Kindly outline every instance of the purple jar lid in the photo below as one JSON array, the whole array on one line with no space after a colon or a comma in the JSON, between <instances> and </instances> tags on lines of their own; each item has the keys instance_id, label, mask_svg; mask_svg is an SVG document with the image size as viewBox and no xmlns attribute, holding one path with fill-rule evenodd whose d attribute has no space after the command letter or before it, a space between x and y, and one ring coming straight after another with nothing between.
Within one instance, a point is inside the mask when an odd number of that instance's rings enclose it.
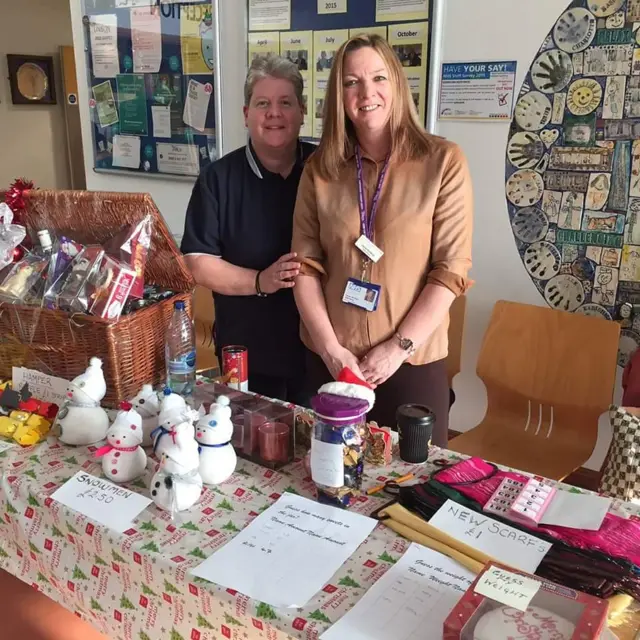
<instances>
[{"instance_id":1,"label":"purple jar lid","mask_svg":"<svg viewBox=\"0 0 640 640\"><path fill-rule=\"evenodd\" d=\"M311 403L313 410L320 416L332 420L345 421L351 419L356 419L367 413L369 406L368 401L362 399L339 396L332 394L323 393L317 395L312 398Z\"/></svg>"}]
</instances>

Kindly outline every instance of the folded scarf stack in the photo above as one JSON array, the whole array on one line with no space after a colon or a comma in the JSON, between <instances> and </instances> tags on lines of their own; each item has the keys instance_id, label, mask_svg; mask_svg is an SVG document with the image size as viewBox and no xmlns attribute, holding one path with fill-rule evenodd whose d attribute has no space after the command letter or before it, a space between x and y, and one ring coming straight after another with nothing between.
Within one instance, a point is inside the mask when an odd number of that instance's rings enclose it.
<instances>
[{"instance_id":1,"label":"folded scarf stack","mask_svg":"<svg viewBox=\"0 0 640 640\"><path fill-rule=\"evenodd\" d=\"M587 531L551 526L528 527L491 514L491 517L518 530L525 531L552 543L552 547L540 563L535 575L601 598L608 598L620 592L640 600L640 569L635 561L640 559L640 522L632 519L628 520L608 513L600 531ZM521 474L501 471L480 459L474 458L437 471L428 482L418 485L400 487L397 502L411 512L427 522L448 498L479 513L503 479L507 477L527 481ZM405 519L405 523L386 523L402 535L412 529L421 529L419 521ZM471 550L461 559L471 568L477 569L472 558L485 562L483 555ZM391 509L382 509L381 519L395 517Z\"/></svg>"}]
</instances>

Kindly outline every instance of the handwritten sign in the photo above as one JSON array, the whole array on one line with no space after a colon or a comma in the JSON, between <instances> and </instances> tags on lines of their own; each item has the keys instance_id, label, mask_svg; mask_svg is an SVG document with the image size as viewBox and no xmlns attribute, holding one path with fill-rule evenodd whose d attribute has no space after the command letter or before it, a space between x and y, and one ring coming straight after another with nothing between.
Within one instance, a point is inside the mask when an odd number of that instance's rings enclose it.
<instances>
[{"instance_id":1,"label":"handwritten sign","mask_svg":"<svg viewBox=\"0 0 640 640\"><path fill-rule=\"evenodd\" d=\"M0 453L1 453L11 448L17 447L17 443L8 441L0 440Z\"/></svg>"},{"instance_id":2,"label":"handwritten sign","mask_svg":"<svg viewBox=\"0 0 640 640\"><path fill-rule=\"evenodd\" d=\"M474 575L455 561L437 552L417 544L413 543L399 561L377 581L358 603L321 636L321 640L410 640L429 638L441 638L444 621L473 581Z\"/></svg>"},{"instance_id":3,"label":"handwritten sign","mask_svg":"<svg viewBox=\"0 0 640 640\"><path fill-rule=\"evenodd\" d=\"M286 492L268 509L261 514L232 540L191 571L193 575L237 591L275 607L302 607L321 589L371 532L377 523L373 519L320 504Z\"/></svg>"},{"instance_id":4,"label":"handwritten sign","mask_svg":"<svg viewBox=\"0 0 640 640\"><path fill-rule=\"evenodd\" d=\"M551 544L536 537L499 522L485 515L466 508L451 500L447 501L431 519L430 524L460 541L485 553L500 562L529 573L534 573L540 562L551 547Z\"/></svg>"},{"instance_id":5,"label":"handwritten sign","mask_svg":"<svg viewBox=\"0 0 640 640\"><path fill-rule=\"evenodd\" d=\"M79 472L53 493L51 497L62 504L117 532L121 533L132 527L133 520L151 503L151 499L103 479L83 472Z\"/></svg>"},{"instance_id":6,"label":"handwritten sign","mask_svg":"<svg viewBox=\"0 0 640 640\"><path fill-rule=\"evenodd\" d=\"M482 574L475 587L474 591L491 599L519 610L525 611L540 588L540 581L493 566Z\"/></svg>"},{"instance_id":7,"label":"handwritten sign","mask_svg":"<svg viewBox=\"0 0 640 640\"><path fill-rule=\"evenodd\" d=\"M12 367L12 388L18 391L26 384L29 384L29 390L34 397L44 402L51 403L61 406L66 399L67 389L69 382L61 378L45 374L38 371L22 367Z\"/></svg>"}]
</instances>

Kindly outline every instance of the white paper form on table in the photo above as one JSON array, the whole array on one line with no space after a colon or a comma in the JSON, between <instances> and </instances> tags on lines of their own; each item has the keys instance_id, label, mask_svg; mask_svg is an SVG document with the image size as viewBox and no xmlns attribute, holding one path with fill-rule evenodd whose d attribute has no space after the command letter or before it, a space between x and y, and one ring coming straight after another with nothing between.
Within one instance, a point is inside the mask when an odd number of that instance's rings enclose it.
<instances>
[{"instance_id":1,"label":"white paper form on table","mask_svg":"<svg viewBox=\"0 0 640 640\"><path fill-rule=\"evenodd\" d=\"M534 573L539 564L551 547L551 543L516 529L487 516L464 507L452 500L448 500L430 520L430 524L458 540L478 550L507 565L529 573Z\"/></svg>"},{"instance_id":2,"label":"white paper form on table","mask_svg":"<svg viewBox=\"0 0 640 640\"><path fill-rule=\"evenodd\" d=\"M232 589L277 608L301 608L321 589L367 537L377 524L373 519L312 501L286 492L268 509L261 514L232 540L189 573L226 588Z\"/></svg>"},{"instance_id":3,"label":"white paper form on table","mask_svg":"<svg viewBox=\"0 0 640 640\"><path fill-rule=\"evenodd\" d=\"M109 481L83 472L78 472L51 495L52 499L68 507L117 532L122 533L131 527L134 519L152 502L149 498L128 490Z\"/></svg>"},{"instance_id":4,"label":"white paper form on table","mask_svg":"<svg viewBox=\"0 0 640 640\"><path fill-rule=\"evenodd\" d=\"M417 640L441 638L445 620L475 578L474 574L450 558L413 542L400 560L379 580L373 585L356 606L321 636L321 640Z\"/></svg>"},{"instance_id":5,"label":"white paper form on table","mask_svg":"<svg viewBox=\"0 0 640 640\"><path fill-rule=\"evenodd\" d=\"M592 494L579 494L559 489L556 493L540 520L540 524L560 526L579 529L598 531L602 525L604 519L612 504L612 499Z\"/></svg>"}]
</instances>

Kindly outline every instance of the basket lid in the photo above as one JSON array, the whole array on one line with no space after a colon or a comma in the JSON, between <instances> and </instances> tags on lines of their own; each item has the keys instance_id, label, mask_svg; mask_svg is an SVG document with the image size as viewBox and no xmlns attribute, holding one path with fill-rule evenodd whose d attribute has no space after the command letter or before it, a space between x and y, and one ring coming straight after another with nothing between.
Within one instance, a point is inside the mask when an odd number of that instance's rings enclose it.
<instances>
[{"instance_id":1,"label":"basket lid","mask_svg":"<svg viewBox=\"0 0 640 640\"><path fill-rule=\"evenodd\" d=\"M29 233L34 233L41 229L48 229L58 235L65 235L84 244L103 244L119 231L123 226L141 221L147 215L151 215L153 219L151 247L145 269L145 282L180 292L190 291L196 285L181 253L163 218L150 195L145 193L126 193L62 190L31 190L24 193L25 208L21 215ZM4 192L0 192L0 199L4 199Z\"/></svg>"}]
</instances>

